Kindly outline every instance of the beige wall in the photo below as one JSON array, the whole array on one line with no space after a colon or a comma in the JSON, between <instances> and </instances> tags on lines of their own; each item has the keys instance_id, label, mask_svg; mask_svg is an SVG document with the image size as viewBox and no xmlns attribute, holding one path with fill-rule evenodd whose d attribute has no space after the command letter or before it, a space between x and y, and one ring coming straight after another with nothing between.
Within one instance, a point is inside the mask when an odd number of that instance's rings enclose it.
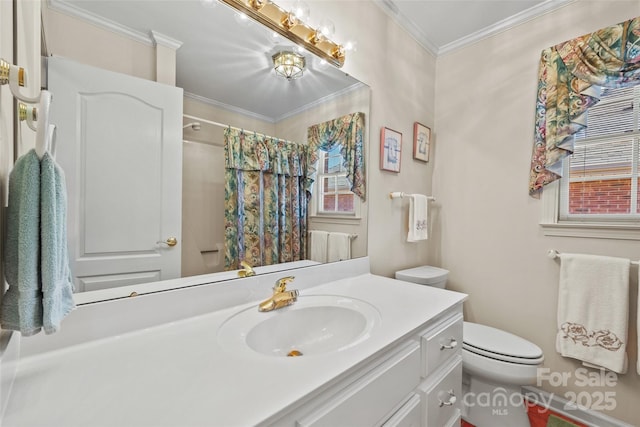
<instances>
[{"instance_id":1,"label":"beige wall","mask_svg":"<svg viewBox=\"0 0 640 427\"><path fill-rule=\"evenodd\" d=\"M527 195L528 174L533 137L538 62L541 50L554 44L636 16L640 10L640 1L579 1L513 29L438 58L436 77L436 124L437 138L433 186L441 207L435 226L437 243L428 260L450 270L450 288L471 294L465 308L465 318L498 327L520 335L539 345L545 353L545 366L556 372L574 373L579 363L560 357L555 351L556 313L559 264L545 257L547 250L553 248L561 252L580 252L640 259L639 242L601 239L545 237L539 225L541 202ZM636 425L640 425L640 377L635 373L636 353L636 328L632 326L629 339L629 373L620 377L615 388L617 408L607 414ZM595 389L576 387L574 377L568 381L568 386L554 389L545 382L541 387L562 396L567 390L591 392ZM631 325L636 323L637 279L633 276L631 287ZM634 266L632 275L638 274Z\"/></svg>"},{"instance_id":2,"label":"beige wall","mask_svg":"<svg viewBox=\"0 0 640 427\"><path fill-rule=\"evenodd\" d=\"M56 55L76 60L85 64L150 80L155 80L156 74L156 59L154 47L150 44L135 42L131 39L70 16L43 7L43 21L48 51L48 55Z\"/></svg>"},{"instance_id":3,"label":"beige wall","mask_svg":"<svg viewBox=\"0 0 640 427\"><path fill-rule=\"evenodd\" d=\"M435 77L435 58L421 47L385 13L371 2L357 1L315 0L310 2L311 12L314 16L330 16L335 23L336 39L343 40L353 39L357 41L357 51L349 53L343 70L371 87L371 112L368 119L369 137L366 153L368 174L368 252L373 273L392 277L395 271L409 267L424 264L428 261L429 248L438 244L433 240L416 243L406 243L408 211L408 201L399 199L391 200L388 196L391 191L432 195L431 180L434 165L438 160L432 156L432 160L427 164L412 159L413 124L417 121L433 128L434 119ZM380 129L386 126L403 134L403 141L400 173L382 172L379 167L380 157ZM437 204L432 205L433 213L437 213ZM435 146L439 142L435 134Z\"/></svg>"}]
</instances>

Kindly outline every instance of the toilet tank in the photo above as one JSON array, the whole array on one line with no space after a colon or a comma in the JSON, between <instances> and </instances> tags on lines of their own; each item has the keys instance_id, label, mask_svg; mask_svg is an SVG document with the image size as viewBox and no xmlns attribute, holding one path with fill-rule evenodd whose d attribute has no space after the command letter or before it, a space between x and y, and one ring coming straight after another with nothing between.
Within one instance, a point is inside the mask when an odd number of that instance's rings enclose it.
<instances>
[{"instance_id":1,"label":"toilet tank","mask_svg":"<svg viewBox=\"0 0 640 427\"><path fill-rule=\"evenodd\" d=\"M441 288L445 288L446 283L449 271L441 268L430 266L420 266L399 271L394 274L396 279L419 284Z\"/></svg>"}]
</instances>

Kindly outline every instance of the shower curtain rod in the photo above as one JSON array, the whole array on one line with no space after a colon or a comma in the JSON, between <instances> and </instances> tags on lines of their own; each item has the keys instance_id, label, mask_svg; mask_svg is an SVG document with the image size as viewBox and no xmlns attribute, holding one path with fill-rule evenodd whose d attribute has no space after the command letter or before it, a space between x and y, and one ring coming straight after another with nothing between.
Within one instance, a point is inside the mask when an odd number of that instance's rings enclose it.
<instances>
[{"instance_id":1,"label":"shower curtain rod","mask_svg":"<svg viewBox=\"0 0 640 427\"><path fill-rule=\"evenodd\" d=\"M283 138L275 137L264 134L259 132L251 131L246 129L235 127L230 125L217 122L209 120L186 114L183 114L183 117L212 125L217 126L224 128L230 128L235 130L251 132L269 138L273 139L284 140ZM288 139L284 141L289 141Z\"/></svg>"},{"instance_id":2,"label":"shower curtain rod","mask_svg":"<svg viewBox=\"0 0 640 427\"><path fill-rule=\"evenodd\" d=\"M200 144L210 145L224 148L224 143L214 142L216 141L211 142L205 141L200 141L183 139L182 141L183 143Z\"/></svg>"}]
</instances>

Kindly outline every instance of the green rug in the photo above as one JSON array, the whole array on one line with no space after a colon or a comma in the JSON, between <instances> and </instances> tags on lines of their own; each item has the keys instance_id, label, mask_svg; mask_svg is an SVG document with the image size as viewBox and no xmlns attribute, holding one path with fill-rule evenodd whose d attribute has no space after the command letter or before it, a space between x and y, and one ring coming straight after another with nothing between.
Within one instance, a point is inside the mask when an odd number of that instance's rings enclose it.
<instances>
[{"instance_id":1,"label":"green rug","mask_svg":"<svg viewBox=\"0 0 640 427\"><path fill-rule=\"evenodd\" d=\"M571 422L567 421L552 414L552 415L549 416L546 427L576 427L577 425Z\"/></svg>"}]
</instances>

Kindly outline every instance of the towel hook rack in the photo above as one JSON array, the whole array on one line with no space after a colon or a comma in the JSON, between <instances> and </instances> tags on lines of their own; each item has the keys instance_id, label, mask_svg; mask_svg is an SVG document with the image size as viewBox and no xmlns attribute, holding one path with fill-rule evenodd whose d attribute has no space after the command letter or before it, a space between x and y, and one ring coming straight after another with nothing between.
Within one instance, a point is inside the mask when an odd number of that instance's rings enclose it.
<instances>
[{"instance_id":1,"label":"towel hook rack","mask_svg":"<svg viewBox=\"0 0 640 427\"><path fill-rule=\"evenodd\" d=\"M31 130L36 131L37 129L34 123L37 119L38 115L37 114L37 107L20 102L18 106L18 116L20 121L26 121L28 126Z\"/></svg>"},{"instance_id":2,"label":"towel hook rack","mask_svg":"<svg viewBox=\"0 0 640 427\"><path fill-rule=\"evenodd\" d=\"M26 73L25 68L11 64L3 59L0 58L0 85L8 84L12 93L15 98L25 103L32 104L40 103L40 95L33 97L31 97L21 94L20 87L25 87Z\"/></svg>"}]
</instances>

